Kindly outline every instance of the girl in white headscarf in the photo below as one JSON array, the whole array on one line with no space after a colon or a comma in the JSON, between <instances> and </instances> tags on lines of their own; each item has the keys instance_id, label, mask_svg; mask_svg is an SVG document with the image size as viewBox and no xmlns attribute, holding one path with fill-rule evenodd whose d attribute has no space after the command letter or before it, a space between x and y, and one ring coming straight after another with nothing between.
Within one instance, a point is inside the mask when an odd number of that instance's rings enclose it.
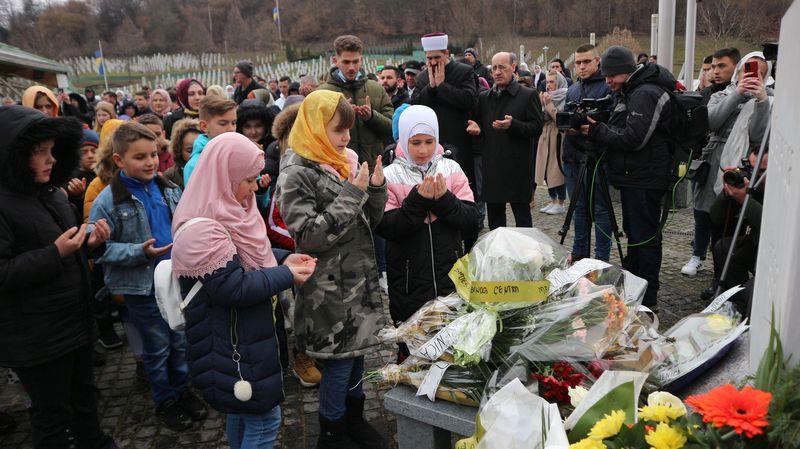
<instances>
[{"instance_id":1,"label":"girl in white headscarf","mask_svg":"<svg viewBox=\"0 0 800 449\"><path fill-rule=\"evenodd\" d=\"M552 215L564 213L566 209L564 203L566 196L565 178L561 166L561 142L562 136L556 125L556 113L564 111L567 89L567 82L563 75L556 71L550 71L546 77L547 91L540 94L540 99L543 106L545 122L538 144L535 166L535 185L541 185L546 183L551 201L539 211Z\"/></svg>"}]
</instances>

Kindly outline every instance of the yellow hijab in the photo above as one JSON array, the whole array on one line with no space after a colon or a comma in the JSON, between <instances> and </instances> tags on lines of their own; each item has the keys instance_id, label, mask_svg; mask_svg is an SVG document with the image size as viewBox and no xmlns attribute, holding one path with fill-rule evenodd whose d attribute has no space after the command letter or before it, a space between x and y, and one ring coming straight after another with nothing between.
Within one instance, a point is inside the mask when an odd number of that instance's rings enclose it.
<instances>
[{"instance_id":1,"label":"yellow hijab","mask_svg":"<svg viewBox=\"0 0 800 449\"><path fill-rule=\"evenodd\" d=\"M343 180L349 178L351 168L347 156L338 151L329 141L325 128L327 123L331 121L335 113L340 98L344 98L342 93L324 90L316 90L307 96L302 102L289 136L289 147L301 157L322 164L326 164L332 167Z\"/></svg>"},{"instance_id":2,"label":"yellow hijab","mask_svg":"<svg viewBox=\"0 0 800 449\"><path fill-rule=\"evenodd\" d=\"M35 103L37 95L40 93L44 94L50 101L53 105L53 112L54 116L58 116L59 112L59 102L53 92L48 88L41 86L32 86L24 91L22 99L22 105L31 108L35 108Z\"/></svg>"}]
</instances>

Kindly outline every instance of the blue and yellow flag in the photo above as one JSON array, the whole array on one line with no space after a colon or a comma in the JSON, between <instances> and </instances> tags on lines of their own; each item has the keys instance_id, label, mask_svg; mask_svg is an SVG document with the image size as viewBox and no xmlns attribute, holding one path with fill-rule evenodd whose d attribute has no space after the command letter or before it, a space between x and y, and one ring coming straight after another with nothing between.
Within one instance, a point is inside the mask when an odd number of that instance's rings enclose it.
<instances>
[{"instance_id":1,"label":"blue and yellow flag","mask_svg":"<svg viewBox=\"0 0 800 449\"><path fill-rule=\"evenodd\" d=\"M273 19L276 24L278 24L280 21L279 9L277 6L273 8Z\"/></svg>"},{"instance_id":2,"label":"blue and yellow flag","mask_svg":"<svg viewBox=\"0 0 800 449\"><path fill-rule=\"evenodd\" d=\"M99 75L105 75L105 65L104 58L100 50L94 52L94 67Z\"/></svg>"}]
</instances>

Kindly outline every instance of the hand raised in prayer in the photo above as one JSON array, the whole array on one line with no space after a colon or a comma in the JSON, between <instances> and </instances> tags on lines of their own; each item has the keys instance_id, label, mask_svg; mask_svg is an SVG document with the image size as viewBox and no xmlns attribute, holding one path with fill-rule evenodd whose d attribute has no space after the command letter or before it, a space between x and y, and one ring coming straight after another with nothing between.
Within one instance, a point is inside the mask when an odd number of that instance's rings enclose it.
<instances>
[{"instance_id":1,"label":"hand raised in prayer","mask_svg":"<svg viewBox=\"0 0 800 449\"><path fill-rule=\"evenodd\" d=\"M370 179L370 185L375 187L382 186L385 181L385 177L383 172L382 161L382 156L378 156L375 163L375 167L372 175Z\"/></svg>"},{"instance_id":2,"label":"hand raised in prayer","mask_svg":"<svg viewBox=\"0 0 800 449\"><path fill-rule=\"evenodd\" d=\"M506 130L510 128L513 118L511 115L505 115L503 120L495 120L492 125L494 129L502 130Z\"/></svg>"},{"instance_id":3,"label":"hand raised in prayer","mask_svg":"<svg viewBox=\"0 0 800 449\"><path fill-rule=\"evenodd\" d=\"M368 187L369 179L369 170L368 165L365 161L361 166L357 174L350 173L350 183L354 185L366 193Z\"/></svg>"}]
</instances>

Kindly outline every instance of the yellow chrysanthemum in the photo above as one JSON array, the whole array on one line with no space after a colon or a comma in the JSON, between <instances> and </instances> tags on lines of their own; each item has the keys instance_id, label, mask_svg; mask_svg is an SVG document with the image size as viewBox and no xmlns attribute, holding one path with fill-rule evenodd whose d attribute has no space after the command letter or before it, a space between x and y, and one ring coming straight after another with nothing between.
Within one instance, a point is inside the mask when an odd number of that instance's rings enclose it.
<instances>
[{"instance_id":1,"label":"yellow chrysanthemum","mask_svg":"<svg viewBox=\"0 0 800 449\"><path fill-rule=\"evenodd\" d=\"M607 449L606 445L600 441L587 438L575 443L570 445L568 449Z\"/></svg>"},{"instance_id":2,"label":"yellow chrysanthemum","mask_svg":"<svg viewBox=\"0 0 800 449\"><path fill-rule=\"evenodd\" d=\"M601 440L612 437L618 434L626 418L625 412L621 410L616 410L606 415L591 428L588 438L596 440Z\"/></svg>"},{"instance_id":3,"label":"yellow chrysanthemum","mask_svg":"<svg viewBox=\"0 0 800 449\"><path fill-rule=\"evenodd\" d=\"M649 431L645 438L646 442L651 446L651 449L682 449L688 439L679 431L665 423L659 423L655 430Z\"/></svg>"},{"instance_id":4,"label":"yellow chrysanthemum","mask_svg":"<svg viewBox=\"0 0 800 449\"><path fill-rule=\"evenodd\" d=\"M664 423L667 423L680 417L685 415L685 410L667 405L655 405L651 406L644 406L639 409L639 419L647 421L656 421Z\"/></svg>"}]
</instances>

